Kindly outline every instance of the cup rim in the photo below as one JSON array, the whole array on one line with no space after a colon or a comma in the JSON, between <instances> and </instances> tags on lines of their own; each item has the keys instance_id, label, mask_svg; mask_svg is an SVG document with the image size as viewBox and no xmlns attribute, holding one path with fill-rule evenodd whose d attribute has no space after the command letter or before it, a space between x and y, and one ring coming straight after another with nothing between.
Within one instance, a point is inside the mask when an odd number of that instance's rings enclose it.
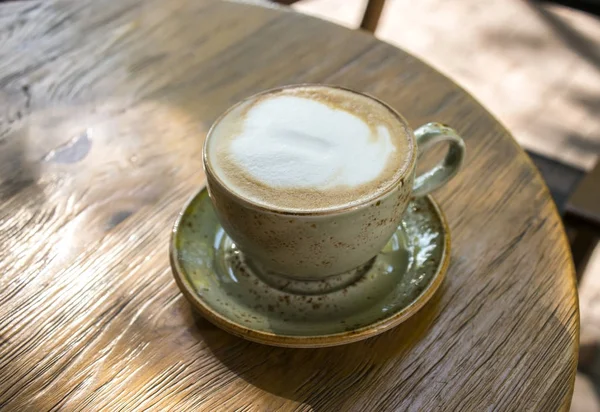
<instances>
[{"instance_id":1,"label":"cup rim","mask_svg":"<svg viewBox=\"0 0 600 412\"><path fill-rule=\"evenodd\" d=\"M221 189L247 207L265 212L281 215L312 216L323 216L353 211L384 197L396 188L399 183L404 186L406 178L415 167L417 152L416 138L412 129L404 117L397 111L389 105L371 94L336 85L313 83L301 83L275 87L251 95L239 101L231 106L215 119L208 131L203 146L202 161L203 167L208 183L217 183ZM215 128L230 112L244 103L262 96L284 90L298 88L307 88L310 87L322 87L342 90L368 98L380 104L388 110L403 124L409 138L408 161L401 166L396 178L389 183L382 191L368 196L360 202L349 205L343 205L311 210L302 210L265 205L254 201L235 192L226 185L213 170L207 155L208 144Z\"/></svg>"}]
</instances>

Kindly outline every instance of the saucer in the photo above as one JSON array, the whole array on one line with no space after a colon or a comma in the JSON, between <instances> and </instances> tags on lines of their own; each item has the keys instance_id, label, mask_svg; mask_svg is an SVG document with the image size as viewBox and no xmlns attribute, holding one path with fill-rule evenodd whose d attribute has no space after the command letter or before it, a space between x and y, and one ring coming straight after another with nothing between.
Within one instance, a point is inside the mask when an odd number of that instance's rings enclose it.
<instances>
[{"instance_id":1,"label":"saucer","mask_svg":"<svg viewBox=\"0 0 600 412\"><path fill-rule=\"evenodd\" d=\"M450 235L445 219L440 209L431 197L415 198L408 206L400 226L380 253L369 262L351 273L352 282L348 284L348 273L321 281L281 281L258 271L255 266L247 264L243 254L222 229L214 212L207 190L203 188L188 203L178 217L173 229L170 247L170 257L173 274L182 293L206 319L230 333L249 340L265 344L288 347L320 347L344 344L374 336L399 324L417 312L432 296L441 284L449 263L450 251Z\"/></svg>"}]
</instances>

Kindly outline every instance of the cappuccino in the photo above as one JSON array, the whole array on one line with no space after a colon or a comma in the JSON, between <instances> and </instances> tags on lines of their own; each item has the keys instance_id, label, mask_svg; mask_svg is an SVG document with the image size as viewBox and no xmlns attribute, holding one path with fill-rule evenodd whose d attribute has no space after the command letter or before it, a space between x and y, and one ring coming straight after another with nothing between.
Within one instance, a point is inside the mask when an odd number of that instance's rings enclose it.
<instances>
[{"instance_id":1,"label":"cappuccino","mask_svg":"<svg viewBox=\"0 0 600 412\"><path fill-rule=\"evenodd\" d=\"M213 127L207 143L207 164L213 173L228 189L252 202L271 209L297 211L315 211L347 207L375 198L395 184L409 166L415 150L408 127L398 115L385 105L367 96L339 88L312 86L294 86L264 93L246 100L230 109Z\"/></svg>"}]
</instances>

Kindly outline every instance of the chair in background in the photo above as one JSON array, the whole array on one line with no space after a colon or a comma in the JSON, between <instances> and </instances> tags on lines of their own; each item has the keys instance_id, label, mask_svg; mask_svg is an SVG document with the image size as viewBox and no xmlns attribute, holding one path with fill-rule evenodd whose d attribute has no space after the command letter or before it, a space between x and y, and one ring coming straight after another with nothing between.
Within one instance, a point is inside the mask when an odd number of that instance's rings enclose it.
<instances>
[{"instance_id":1,"label":"chair in background","mask_svg":"<svg viewBox=\"0 0 600 412\"><path fill-rule=\"evenodd\" d=\"M579 280L600 236L600 163L598 163L592 171L586 174L583 170L575 168L547 158L538 154L528 151L528 153L545 180L564 222L570 242L578 280Z\"/></svg>"},{"instance_id":2,"label":"chair in background","mask_svg":"<svg viewBox=\"0 0 600 412\"><path fill-rule=\"evenodd\" d=\"M570 228L575 232L571 243L572 252L579 279L600 237L600 162L592 171L585 176L579 184L567 203L564 218L565 225Z\"/></svg>"},{"instance_id":3,"label":"chair in background","mask_svg":"<svg viewBox=\"0 0 600 412\"><path fill-rule=\"evenodd\" d=\"M363 16L360 26L361 29L374 33L376 29L383 9L385 4L385 0L368 0ZM291 5L301 0L270 0L273 2L284 5Z\"/></svg>"},{"instance_id":4,"label":"chair in background","mask_svg":"<svg viewBox=\"0 0 600 412\"><path fill-rule=\"evenodd\" d=\"M600 163L588 174L581 170L570 167L536 154L528 153L538 167L548 186L562 216L570 240L573 258L579 280L592 253L600 237ZM600 0L536 0L542 2L555 3L595 15L600 17Z\"/></svg>"}]
</instances>

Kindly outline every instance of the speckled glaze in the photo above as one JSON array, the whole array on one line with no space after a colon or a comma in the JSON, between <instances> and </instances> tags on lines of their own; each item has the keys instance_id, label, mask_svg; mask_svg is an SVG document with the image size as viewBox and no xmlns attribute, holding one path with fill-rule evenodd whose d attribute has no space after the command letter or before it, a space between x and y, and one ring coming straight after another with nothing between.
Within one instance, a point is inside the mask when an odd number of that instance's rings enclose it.
<instances>
[{"instance_id":1,"label":"speckled glaze","mask_svg":"<svg viewBox=\"0 0 600 412\"><path fill-rule=\"evenodd\" d=\"M443 216L431 197L417 198L410 203L402 220L386 244L374 259L351 275L349 285L342 276L320 281L275 283L263 272L247 263L245 257L222 228L204 188L184 207L173 229L170 253L173 272L176 282L188 300L209 320L229 332L252 341L279 346L298 347L315 347L339 345L363 339L380 333L402 322L421 308L441 284L449 261L450 249L449 233ZM310 286L311 290L303 289L303 283Z\"/></svg>"},{"instance_id":2,"label":"speckled glaze","mask_svg":"<svg viewBox=\"0 0 600 412\"><path fill-rule=\"evenodd\" d=\"M437 123L428 123L413 132L404 118L392 108L372 96L349 90L377 101L391 111L403 127L409 140L406 160L396 180L381 193L362 203L330 210L300 211L293 212L266 208L229 190L211 168L208 151L209 144L205 143L203 161L209 194L222 226L238 247L254 265L288 280L320 280L349 271L368 262L384 247L400 223L404 212L411 197L426 195L451 179L460 169L465 153L464 143L453 129ZM415 178L417 156L439 141L449 141L449 149L443 161L432 169ZM274 89L248 98L253 99ZM212 138L210 129L206 142Z\"/></svg>"},{"instance_id":3,"label":"speckled glaze","mask_svg":"<svg viewBox=\"0 0 600 412\"><path fill-rule=\"evenodd\" d=\"M210 195L218 217L225 231L254 263L285 278L317 280L342 273L363 264L373 257L386 243L394 232L400 221L410 198L413 176L411 175L386 194L366 204L339 213L320 215L300 214L287 214L273 211L247 204L225 188L215 180L208 178Z\"/></svg>"}]
</instances>

